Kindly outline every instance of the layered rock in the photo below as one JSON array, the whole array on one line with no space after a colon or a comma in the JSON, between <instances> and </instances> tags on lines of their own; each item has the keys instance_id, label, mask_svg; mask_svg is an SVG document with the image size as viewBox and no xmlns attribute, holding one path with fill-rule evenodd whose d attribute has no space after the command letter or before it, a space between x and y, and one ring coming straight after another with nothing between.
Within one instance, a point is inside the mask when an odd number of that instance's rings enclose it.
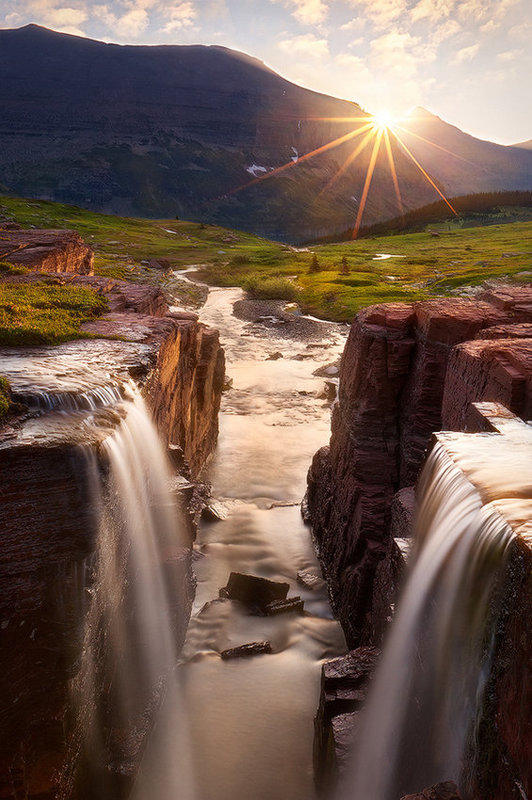
<instances>
[{"instance_id":1,"label":"layered rock","mask_svg":"<svg viewBox=\"0 0 532 800\"><path fill-rule=\"evenodd\" d=\"M0 432L0 470L2 474L0 513L0 608L2 661L0 674L2 704L0 710L0 797L54 797L57 791L57 777L65 757L65 717L69 682L78 671L84 622L90 599L85 584L86 565L95 559L97 527L88 493L87 462L78 443L98 448L98 442L109 434L109 413L87 438L87 426L58 424L31 415L10 420ZM59 374L51 383L52 392L65 381L73 380L72 372L89 375L94 364L118 387L134 378L140 386L164 440L183 455L189 475L197 475L213 450L218 430L217 418L224 375L224 361L217 332L204 327L191 313L169 314L160 291L151 287L141 287L100 278L61 276L60 281L87 284L109 297L110 313L86 326L89 332L102 336L112 335L126 341L84 340L65 344L52 351L60 358ZM169 554L168 568L182 570L182 597L175 597L176 606L189 610L192 596L187 552ZM51 349L31 350L31 358L45 364ZM2 371L9 375L10 351L2 350ZM17 390L18 373L14 370L13 389ZM184 627L176 631L177 638L184 636Z\"/></svg>"},{"instance_id":2,"label":"layered rock","mask_svg":"<svg viewBox=\"0 0 532 800\"><path fill-rule=\"evenodd\" d=\"M89 275L93 274L94 253L91 247L85 243L78 232L70 230L0 230L0 261L6 261L12 264L43 272L54 273L76 273Z\"/></svg>"},{"instance_id":3,"label":"layered rock","mask_svg":"<svg viewBox=\"0 0 532 800\"><path fill-rule=\"evenodd\" d=\"M508 328L512 339L505 343L474 339L494 329L499 337L506 327L530 323L532 319L532 287L500 287L485 293L477 300L445 299L409 304L386 304L362 310L354 321L341 363L339 399L333 411L331 445L317 452L309 472L308 503L315 539L329 584L332 601L351 646L379 643L390 607L375 590L376 575L393 548L390 521L393 497L400 488L411 486L418 475L431 434L446 424L462 425L465 405L460 396L465 390L466 400L499 400L517 413L526 413L530 387L525 374L529 368L527 339L516 339L515 327ZM500 376L502 353L512 367L504 381ZM501 355L498 360L492 356L495 351Z\"/></svg>"}]
</instances>

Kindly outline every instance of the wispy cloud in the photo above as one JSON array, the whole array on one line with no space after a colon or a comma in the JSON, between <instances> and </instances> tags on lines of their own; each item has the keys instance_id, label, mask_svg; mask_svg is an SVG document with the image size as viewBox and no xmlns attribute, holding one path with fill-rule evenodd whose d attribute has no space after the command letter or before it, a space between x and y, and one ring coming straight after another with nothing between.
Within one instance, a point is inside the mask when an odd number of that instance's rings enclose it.
<instances>
[{"instance_id":1,"label":"wispy cloud","mask_svg":"<svg viewBox=\"0 0 532 800\"><path fill-rule=\"evenodd\" d=\"M454 57L453 62L455 64L459 64L470 61L475 58L480 48L480 43L475 43L475 44L462 48L458 50Z\"/></svg>"},{"instance_id":2,"label":"wispy cloud","mask_svg":"<svg viewBox=\"0 0 532 800\"><path fill-rule=\"evenodd\" d=\"M328 2L321 0L270 0L275 3L283 2L284 6L291 10L292 15L300 24L308 26L320 26L325 20L328 14L329 8Z\"/></svg>"},{"instance_id":3,"label":"wispy cloud","mask_svg":"<svg viewBox=\"0 0 532 800\"><path fill-rule=\"evenodd\" d=\"M309 58L312 60L326 59L329 55L328 41L324 38L319 38L311 33L291 37L285 38L278 42L278 48L283 52L297 58Z\"/></svg>"}]
</instances>

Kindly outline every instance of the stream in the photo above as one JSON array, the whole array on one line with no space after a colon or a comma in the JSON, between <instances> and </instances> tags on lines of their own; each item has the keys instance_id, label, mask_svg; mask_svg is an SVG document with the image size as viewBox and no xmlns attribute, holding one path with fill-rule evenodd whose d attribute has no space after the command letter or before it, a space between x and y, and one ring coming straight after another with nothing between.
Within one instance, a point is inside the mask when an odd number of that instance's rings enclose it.
<instances>
[{"instance_id":1,"label":"stream","mask_svg":"<svg viewBox=\"0 0 532 800\"><path fill-rule=\"evenodd\" d=\"M330 402L323 398L324 378L312 375L315 370L337 360L345 343L342 327L306 318L280 320L262 304L244 301L241 289L211 288L199 319L218 329L226 355L226 371L233 382L222 401L219 443L207 477L213 487L213 495L228 512L225 521L202 522L193 555L198 588L177 683L165 701L137 783L135 797L177 798L181 800L272 800L310 800L314 795L312 762L313 718L318 704L322 661L346 652L341 626L333 619L323 581L310 590L297 582L298 571L320 574L308 527L303 524L299 505L305 491L306 474L314 452L329 439ZM251 616L243 606L230 600L217 599L232 570L290 583L289 596L300 595L304 602L304 614L287 613L273 617ZM273 653L227 661L220 659L221 650L260 640L270 641ZM232 313L235 304L246 321Z\"/></svg>"}]
</instances>

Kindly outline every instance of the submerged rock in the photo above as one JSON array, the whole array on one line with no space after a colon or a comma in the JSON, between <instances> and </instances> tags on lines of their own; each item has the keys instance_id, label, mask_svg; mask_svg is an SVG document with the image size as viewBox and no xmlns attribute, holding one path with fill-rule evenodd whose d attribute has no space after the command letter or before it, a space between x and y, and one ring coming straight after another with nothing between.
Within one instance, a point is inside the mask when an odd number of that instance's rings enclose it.
<instances>
[{"instance_id":1,"label":"submerged rock","mask_svg":"<svg viewBox=\"0 0 532 800\"><path fill-rule=\"evenodd\" d=\"M288 598L285 600L279 600L268 603L264 608L264 612L269 616L275 616L284 613L294 611L302 615L304 608L304 603L299 596Z\"/></svg>"},{"instance_id":2,"label":"submerged rock","mask_svg":"<svg viewBox=\"0 0 532 800\"><path fill-rule=\"evenodd\" d=\"M266 641L259 641L224 650L220 654L222 659L227 660L237 658L249 657L261 654L272 654L272 648L270 642Z\"/></svg>"}]
</instances>

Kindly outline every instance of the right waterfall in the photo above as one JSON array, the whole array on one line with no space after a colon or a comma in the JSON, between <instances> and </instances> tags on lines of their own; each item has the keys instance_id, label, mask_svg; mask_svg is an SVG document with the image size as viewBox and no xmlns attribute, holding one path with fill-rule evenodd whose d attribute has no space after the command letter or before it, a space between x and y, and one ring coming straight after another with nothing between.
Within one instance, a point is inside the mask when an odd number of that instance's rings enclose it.
<instances>
[{"instance_id":1,"label":"right waterfall","mask_svg":"<svg viewBox=\"0 0 532 800\"><path fill-rule=\"evenodd\" d=\"M493 652L495 614L493 606L498 578L503 575L508 547L514 535L510 526L492 503L485 503L477 490L441 443L437 442L429 456L418 485L419 510L410 573L403 589L357 736L357 751L339 792L342 800L398 800L405 795L441 781L451 780L460 781L467 742L473 735ZM492 442L486 441L488 458Z\"/></svg>"}]
</instances>

